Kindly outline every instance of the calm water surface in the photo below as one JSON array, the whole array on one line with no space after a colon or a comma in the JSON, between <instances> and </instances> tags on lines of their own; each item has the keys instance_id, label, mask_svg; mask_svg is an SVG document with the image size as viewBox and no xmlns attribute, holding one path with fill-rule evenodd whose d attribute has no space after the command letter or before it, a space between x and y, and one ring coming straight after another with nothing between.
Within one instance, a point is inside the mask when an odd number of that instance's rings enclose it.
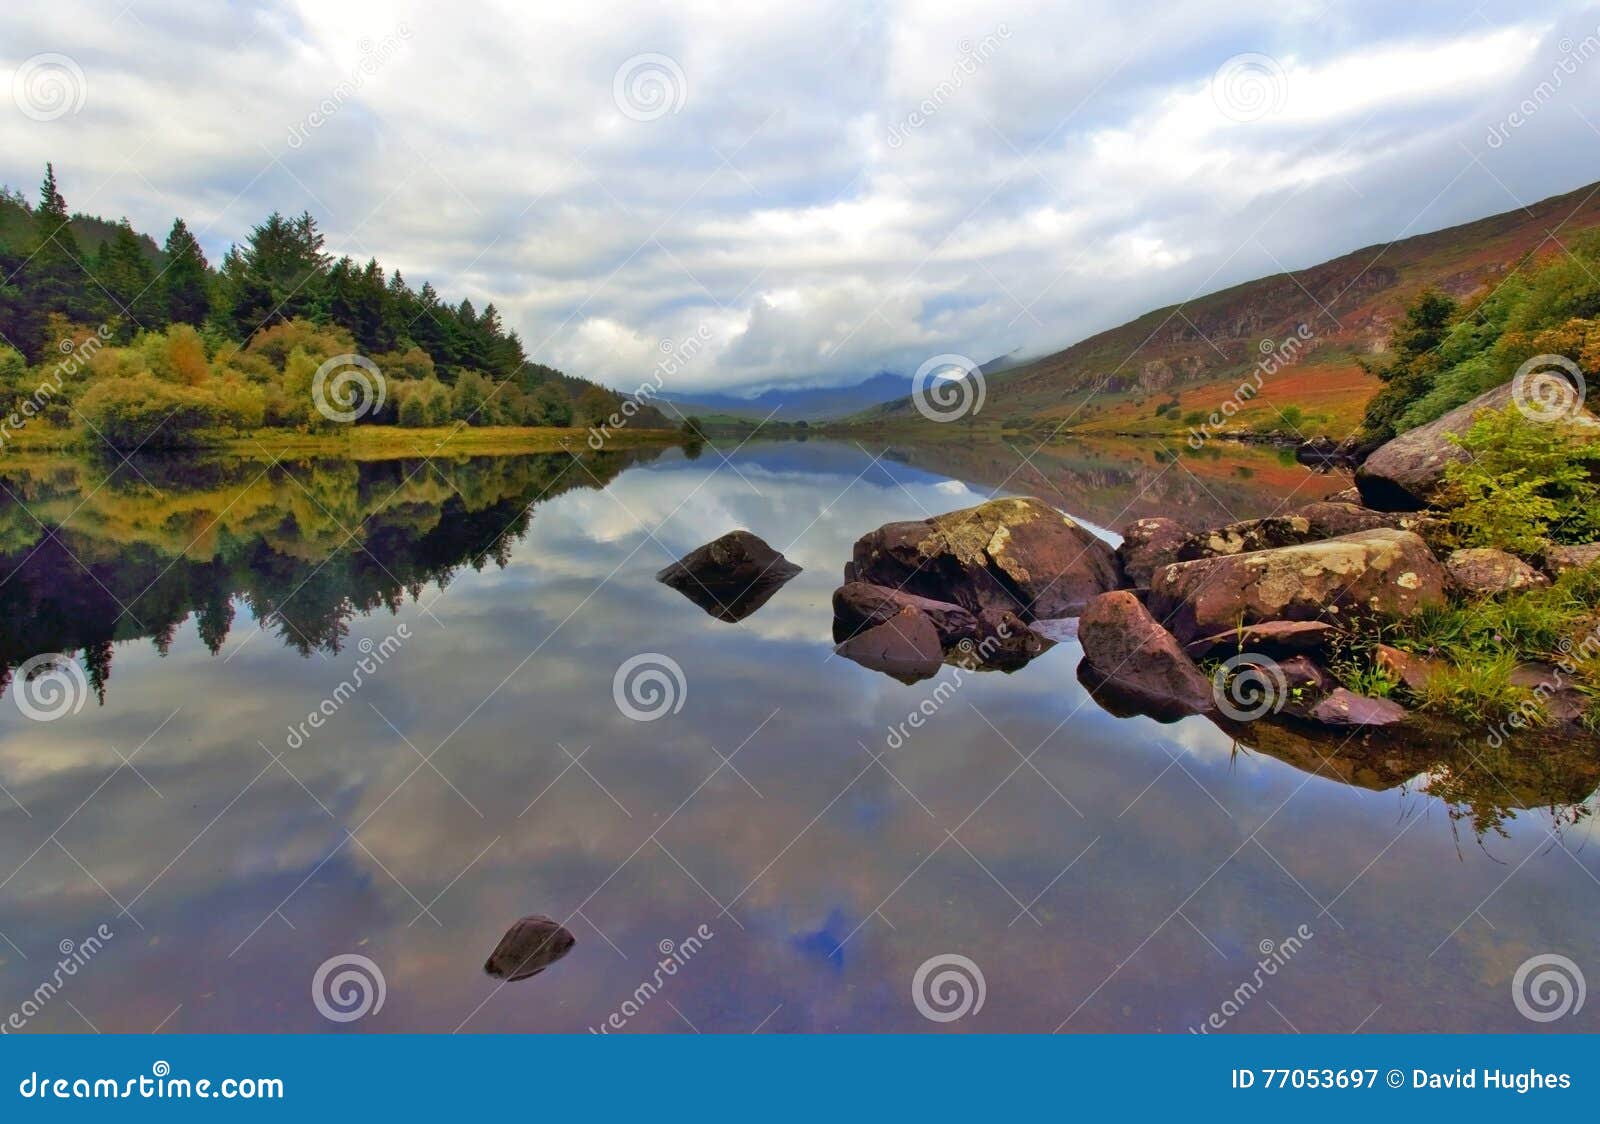
<instances>
[{"instance_id":1,"label":"calm water surface","mask_svg":"<svg viewBox=\"0 0 1600 1124\"><path fill-rule=\"evenodd\" d=\"M29 1031L587 1031L621 1011L626 1031L1186 1031L1219 1010L1285 938L1309 932L1225 1025L1237 1031L1532 1030L1511 1002L1511 976L1528 956L1553 952L1600 969L1600 859L1581 803L1597 784L1585 766L1531 764L1509 784L1475 771L1460 749L1340 750L1318 776L1297 742L1241 745L1208 721L1113 717L1074 678L1080 650L1067 640L1015 674L953 674L909 687L832 655L830 597L856 537L883 522L970 506L999 488L1038 495L1103 527L1163 512L1201 523L1264 513L1344 486L1257 453L1174 463L1159 450L1052 448L1025 466L1003 445L892 451L810 442L685 453L422 462L91 466L44 458L0 463L0 658L11 674L40 653L72 652L85 705L46 722L23 715L14 678L0 702L0 1020L29 1000L68 942L107 926L114 936L25 1022ZM658 568L715 536L742 526L782 550L805 571L742 623L719 622L653 579ZM530 913L566 921L577 946L539 976L506 985L484 975L484 960L513 920ZM368 957L384 976L383 1007L346 1024L319 1015L311 985L320 965L344 953ZM944 953L969 957L983 976L983 1006L948 1024L922 1017L911 994L918 966ZM630 719L613 697L617 668L645 653L683 669L660 718ZM683 964L639 1001L670 941ZM1548 1029L1600 1029L1597 1003Z\"/></svg>"}]
</instances>

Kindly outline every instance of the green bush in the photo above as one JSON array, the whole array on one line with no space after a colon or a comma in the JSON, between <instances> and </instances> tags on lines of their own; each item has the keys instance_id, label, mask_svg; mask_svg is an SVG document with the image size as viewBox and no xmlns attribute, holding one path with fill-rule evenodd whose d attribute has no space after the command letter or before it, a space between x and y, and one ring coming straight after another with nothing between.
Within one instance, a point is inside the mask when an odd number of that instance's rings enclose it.
<instances>
[{"instance_id":1,"label":"green bush","mask_svg":"<svg viewBox=\"0 0 1600 1124\"><path fill-rule=\"evenodd\" d=\"M102 440L122 451L138 448L181 448L204 444L207 431L261 424L263 401L260 391L230 383L225 394L220 387L190 387L162 381L146 373L127 378L96 383L81 397L78 408L89 430L89 441Z\"/></svg>"},{"instance_id":2,"label":"green bush","mask_svg":"<svg viewBox=\"0 0 1600 1124\"><path fill-rule=\"evenodd\" d=\"M1467 461L1448 466L1442 499L1453 538L1462 545L1493 547L1524 555L1537 554L1546 539L1567 543L1587 543L1600 535L1600 443L1578 437L1562 425L1531 422L1515 407L1481 413L1465 434L1450 438L1470 455Z\"/></svg>"}]
</instances>

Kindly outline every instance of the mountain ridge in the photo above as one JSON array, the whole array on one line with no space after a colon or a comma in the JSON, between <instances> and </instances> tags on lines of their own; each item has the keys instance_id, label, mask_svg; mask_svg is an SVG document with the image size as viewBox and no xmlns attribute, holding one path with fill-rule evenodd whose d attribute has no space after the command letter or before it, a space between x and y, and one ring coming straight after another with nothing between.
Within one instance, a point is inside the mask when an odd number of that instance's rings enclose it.
<instances>
[{"instance_id":1,"label":"mountain ridge","mask_svg":"<svg viewBox=\"0 0 1600 1124\"><path fill-rule=\"evenodd\" d=\"M1383 351L1391 328L1418 293L1431 286L1460 299L1509 274L1528 258L1561 251L1555 231L1574 234L1600 226L1600 183L1593 183L1516 209L1386 243L1371 244L1305 268L1277 273L1162 307L1001 373L986 372L986 413L1003 424L1068 426L1079 432L1167 433L1191 406L1207 413L1216 408L1218 383L1235 383L1264 353L1309 325L1312 337L1298 363L1271 379L1284 402L1293 401L1329 432L1341 437L1356 425L1362 405L1379 384L1359 363ZM853 416L852 423L892 422L916 416L910 397ZM1240 410L1239 418L1276 411L1266 400Z\"/></svg>"}]
</instances>

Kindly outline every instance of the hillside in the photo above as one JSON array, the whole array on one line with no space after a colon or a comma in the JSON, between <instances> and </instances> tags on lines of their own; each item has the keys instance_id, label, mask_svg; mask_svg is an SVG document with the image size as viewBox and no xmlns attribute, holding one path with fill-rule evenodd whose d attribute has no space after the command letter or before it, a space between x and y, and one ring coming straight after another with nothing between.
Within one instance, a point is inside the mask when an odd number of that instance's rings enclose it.
<instances>
[{"instance_id":1,"label":"hillside","mask_svg":"<svg viewBox=\"0 0 1600 1124\"><path fill-rule=\"evenodd\" d=\"M1312 336L1299 361L1267 379L1259 396L1236 415L1234 428L1288 429L1277 411L1291 404L1300 408L1299 430L1343 437L1357 426L1363 405L1379 384L1357 361L1383 349L1392 326L1417 294L1431 285L1460 299L1497 282L1531 254L1538 257L1561 252L1550 232L1559 229L1561 239L1600 226L1600 183L1517 210L1383 245L1368 246L1316 266L1262 278L1155 311L1039 359L988 377L984 420L1017 427L1049 425L1084 433L1176 433L1186 413L1211 414L1271 347L1292 337L1303 323ZM869 424L918 418L909 399L858 414L852 421Z\"/></svg>"}]
</instances>

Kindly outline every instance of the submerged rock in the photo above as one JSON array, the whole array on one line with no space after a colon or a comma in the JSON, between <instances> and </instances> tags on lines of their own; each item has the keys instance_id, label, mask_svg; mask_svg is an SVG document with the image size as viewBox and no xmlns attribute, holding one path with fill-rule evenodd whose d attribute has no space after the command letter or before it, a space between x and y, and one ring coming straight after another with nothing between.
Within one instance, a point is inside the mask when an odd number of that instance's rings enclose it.
<instances>
[{"instance_id":1,"label":"submerged rock","mask_svg":"<svg viewBox=\"0 0 1600 1124\"><path fill-rule=\"evenodd\" d=\"M1215 635L1246 624L1285 620L1330 620L1346 622L1365 616L1404 616L1423 606L1445 603L1446 574L1420 537L1410 532L1379 529L1312 543L1169 565L1154 576L1149 599L1150 611L1184 641Z\"/></svg>"},{"instance_id":2,"label":"submerged rock","mask_svg":"<svg viewBox=\"0 0 1600 1124\"><path fill-rule=\"evenodd\" d=\"M657 573L657 580L675 589L715 618L729 622L744 620L762 606L786 583L801 572L801 567L791 562L755 534L738 529L704 545Z\"/></svg>"},{"instance_id":3,"label":"submerged rock","mask_svg":"<svg viewBox=\"0 0 1600 1124\"><path fill-rule=\"evenodd\" d=\"M489 976L510 982L524 979L538 974L569 953L576 943L576 937L561 924L541 915L530 915L515 922L501 939L485 963L484 970Z\"/></svg>"},{"instance_id":4,"label":"submerged rock","mask_svg":"<svg viewBox=\"0 0 1600 1124\"><path fill-rule=\"evenodd\" d=\"M1025 621L1075 615L1091 597L1120 585L1112 548L1069 517L1035 498L1000 499L922 521L890 523L862 537L855 545L850 573L859 580L904 590L938 601L953 602L975 613L987 608L1011 611Z\"/></svg>"},{"instance_id":5,"label":"submerged rock","mask_svg":"<svg viewBox=\"0 0 1600 1124\"><path fill-rule=\"evenodd\" d=\"M1453 551L1444 561L1444 567L1453 583L1462 590L1472 594L1489 595L1550 584L1547 577L1514 555L1494 548L1470 548Z\"/></svg>"},{"instance_id":6,"label":"submerged rock","mask_svg":"<svg viewBox=\"0 0 1600 1124\"><path fill-rule=\"evenodd\" d=\"M1103 594L1089 602L1079 620L1078 637L1091 672L1106 684L1147 701L1156 709L1184 713L1201 713L1214 705L1211 681L1200 671L1171 634L1166 631L1130 591L1116 591Z\"/></svg>"},{"instance_id":7,"label":"submerged rock","mask_svg":"<svg viewBox=\"0 0 1600 1124\"><path fill-rule=\"evenodd\" d=\"M907 684L933 677L942 667L944 655L938 632L929 616L915 607L907 606L889 620L858 633L836 647L837 654L871 669L882 672Z\"/></svg>"},{"instance_id":8,"label":"submerged rock","mask_svg":"<svg viewBox=\"0 0 1600 1124\"><path fill-rule=\"evenodd\" d=\"M890 620L908 607L917 609L926 614L938 633L942 646L951 647L963 640L978 641L984 631L977 616L961 606L920 596L901 590L865 582L851 581L835 590L832 599L835 641L841 642L860 632Z\"/></svg>"}]
</instances>

